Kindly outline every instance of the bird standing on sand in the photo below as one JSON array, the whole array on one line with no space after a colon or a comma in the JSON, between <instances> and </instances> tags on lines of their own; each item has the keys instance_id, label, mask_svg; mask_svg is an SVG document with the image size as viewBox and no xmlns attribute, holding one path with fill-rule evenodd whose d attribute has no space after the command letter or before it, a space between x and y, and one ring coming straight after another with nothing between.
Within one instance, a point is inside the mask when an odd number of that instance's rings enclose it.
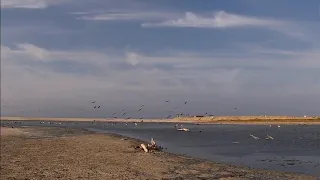
<instances>
[{"instance_id":1,"label":"bird standing on sand","mask_svg":"<svg viewBox=\"0 0 320 180\"><path fill-rule=\"evenodd\" d=\"M154 146L156 145L156 143L152 137L151 139L151 145Z\"/></svg>"}]
</instances>

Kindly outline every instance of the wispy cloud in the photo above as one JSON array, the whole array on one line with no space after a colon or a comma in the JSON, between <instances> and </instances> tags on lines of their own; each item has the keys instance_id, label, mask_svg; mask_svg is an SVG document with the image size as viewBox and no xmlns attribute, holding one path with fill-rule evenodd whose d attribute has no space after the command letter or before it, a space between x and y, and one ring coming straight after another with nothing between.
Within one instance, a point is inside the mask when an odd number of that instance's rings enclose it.
<instances>
[{"instance_id":1,"label":"wispy cloud","mask_svg":"<svg viewBox=\"0 0 320 180\"><path fill-rule=\"evenodd\" d=\"M78 17L77 19L89 20L102 21L132 21L141 20L139 21L146 20L165 20L169 19L173 17L177 17L178 13L168 12L147 11L142 11L134 10L136 11L128 10L130 11L122 10L109 10L111 11L103 12L73 12L70 14L80 15L87 14L84 16Z\"/></svg>"},{"instance_id":2,"label":"wispy cloud","mask_svg":"<svg viewBox=\"0 0 320 180\"><path fill-rule=\"evenodd\" d=\"M276 20L266 19L262 19L253 17L234 14L231 14L224 11L219 11L214 13L212 17L207 17L201 16L191 12L186 12L184 17L176 19L177 20L172 20L156 23L145 23L141 25L144 27L185 27L206 28L229 28L233 27L254 26L260 26L264 27L271 26L277 26L281 24L282 22Z\"/></svg>"},{"instance_id":3,"label":"wispy cloud","mask_svg":"<svg viewBox=\"0 0 320 180\"><path fill-rule=\"evenodd\" d=\"M190 12L186 12L184 16L176 19L159 22L143 23L142 27L164 27L187 28L215 28L219 29L232 28L257 27L269 29L277 31L286 34L290 36L298 37L302 37L303 35L300 31L291 32L294 25L289 22L268 18L263 18L230 13L223 11L215 11L212 16L206 16L198 15L194 13Z\"/></svg>"},{"instance_id":4,"label":"wispy cloud","mask_svg":"<svg viewBox=\"0 0 320 180\"><path fill-rule=\"evenodd\" d=\"M70 0L1 0L1 8L19 8L36 9L44 9L51 5L53 5L63 3L68 1Z\"/></svg>"}]
</instances>

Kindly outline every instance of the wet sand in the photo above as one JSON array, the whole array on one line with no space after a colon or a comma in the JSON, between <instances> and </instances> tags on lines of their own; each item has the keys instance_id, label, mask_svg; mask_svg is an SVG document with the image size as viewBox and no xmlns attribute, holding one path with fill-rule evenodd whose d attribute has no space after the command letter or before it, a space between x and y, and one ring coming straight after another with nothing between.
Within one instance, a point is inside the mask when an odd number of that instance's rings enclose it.
<instances>
[{"instance_id":1,"label":"wet sand","mask_svg":"<svg viewBox=\"0 0 320 180\"><path fill-rule=\"evenodd\" d=\"M87 121L87 122L91 121L108 122L141 122L139 121L147 122L166 123L164 122L179 123L188 123L211 124L251 124L255 125L264 124L310 124L308 125L316 124L320 124L320 116L297 117L293 116L216 116L212 117L181 117L169 119L125 119L103 118L61 118L39 117L0 117L1 120L20 121L38 120L39 121L77 121L82 122Z\"/></svg>"},{"instance_id":2,"label":"wet sand","mask_svg":"<svg viewBox=\"0 0 320 180\"><path fill-rule=\"evenodd\" d=\"M295 174L253 169L216 163L172 154L163 152L147 153L135 149L134 147L142 143L141 141L128 138L125 140L120 136L95 133L84 130L64 128L1 128L1 179L222 179L277 179L281 180L290 179L296 179L307 180L316 178L310 176Z\"/></svg>"}]
</instances>

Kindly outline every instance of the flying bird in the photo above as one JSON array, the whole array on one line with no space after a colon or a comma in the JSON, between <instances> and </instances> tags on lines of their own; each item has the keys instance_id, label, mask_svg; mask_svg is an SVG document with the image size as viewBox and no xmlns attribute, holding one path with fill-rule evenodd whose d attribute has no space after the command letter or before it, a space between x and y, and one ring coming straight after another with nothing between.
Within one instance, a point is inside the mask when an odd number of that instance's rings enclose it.
<instances>
[{"instance_id":1,"label":"flying bird","mask_svg":"<svg viewBox=\"0 0 320 180\"><path fill-rule=\"evenodd\" d=\"M141 108L137 111L141 111L142 109Z\"/></svg>"},{"instance_id":2,"label":"flying bird","mask_svg":"<svg viewBox=\"0 0 320 180\"><path fill-rule=\"evenodd\" d=\"M100 108L100 106L99 106L96 108Z\"/></svg>"},{"instance_id":3,"label":"flying bird","mask_svg":"<svg viewBox=\"0 0 320 180\"><path fill-rule=\"evenodd\" d=\"M170 102L168 101L170 100L166 100L166 103Z\"/></svg>"},{"instance_id":4,"label":"flying bird","mask_svg":"<svg viewBox=\"0 0 320 180\"><path fill-rule=\"evenodd\" d=\"M95 101L91 102L93 103L97 102Z\"/></svg>"},{"instance_id":5,"label":"flying bird","mask_svg":"<svg viewBox=\"0 0 320 180\"><path fill-rule=\"evenodd\" d=\"M93 107L96 108L96 106Z\"/></svg>"},{"instance_id":6,"label":"flying bird","mask_svg":"<svg viewBox=\"0 0 320 180\"><path fill-rule=\"evenodd\" d=\"M250 135L250 136L257 140L260 139L260 138L251 134Z\"/></svg>"},{"instance_id":7,"label":"flying bird","mask_svg":"<svg viewBox=\"0 0 320 180\"><path fill-rule=\"evenodd\" d=\"M123 113L122 116L123 116L127 113Z\"/></svg>"},{"instance_id":8,"label":"flying bird","mask_svg":"<svg viewBox=\"0 0 320 180\"><path fill-rule=\"evenodd\" d=\"M139 106L142 107L144 107L144 105Z\"/></svg>"},{"instance_id":9,"label":"flying bird","mask_svg":"<svg viewBox=\"0 0 320 180\"><path fill-rule=\"evenodd\" d=\"M186 100L184 104L187 104L187 102Z\"/></svg>"},{"instance_id":10,"label":"flying bird","mask_svg":"<svg viewBox=\"0 0 320 180\"><path fill-rule=\"evenodd\" d=\"M266 140L273 140L273 137L268 134L267 135Z\"/></svg>"}]
</instances>

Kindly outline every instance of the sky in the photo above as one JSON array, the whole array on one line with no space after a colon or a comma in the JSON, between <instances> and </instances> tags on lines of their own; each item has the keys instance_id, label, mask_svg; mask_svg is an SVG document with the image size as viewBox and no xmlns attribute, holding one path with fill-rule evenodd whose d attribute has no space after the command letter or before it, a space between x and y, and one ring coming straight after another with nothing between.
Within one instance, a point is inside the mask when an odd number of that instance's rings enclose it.
<instances>
[{"instance_id":1,"label":"sky","mask_svg":"<svg viewBox=\"0 0 320 180\"><path fill-rule=\"evenodd\" d=\"M1 116L91 117L112 117L115 111L119 117L130 117L157 118L182 113L195 115L207 113L217 115L320 115L320 0L303 1L299 0L185 0L181 1L163 0L144 1L137 0L1 0ZM94 110L92 100L102 107ZM119 115L123 108L128 113L124 116ZM138 111L143 104L143 109Z\"/></svg>"}]
</instances>

